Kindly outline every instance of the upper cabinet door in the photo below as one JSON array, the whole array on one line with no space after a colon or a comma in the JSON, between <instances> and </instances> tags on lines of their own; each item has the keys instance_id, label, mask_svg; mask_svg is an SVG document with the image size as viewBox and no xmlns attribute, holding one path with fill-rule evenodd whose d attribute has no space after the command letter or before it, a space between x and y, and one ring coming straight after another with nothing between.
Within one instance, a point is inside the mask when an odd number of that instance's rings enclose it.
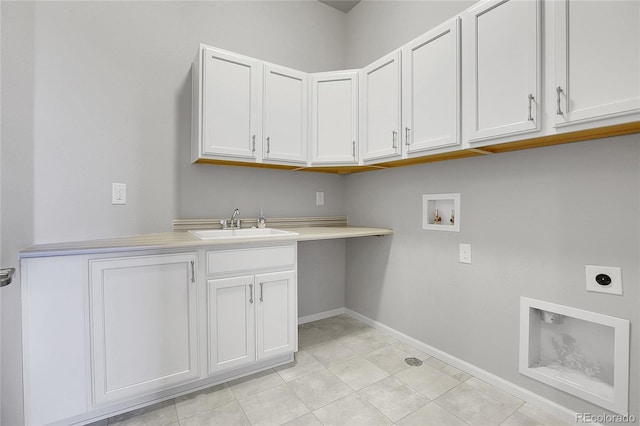
<instances>
[{"instance_id":1,"label":"upper cabinet door","mask_svg":"<svg viewBox=\"0 0 640 426\"><path fill-rule=\"evenodd\" d=\"M312 75L311 129L312 149L312 164L353 164L358 162L357 149L358 143L358 71L344 71L340 72L321 73Z\"/></svg>"},{"instance_id":2,"label":"upper cabinet door","mask_svg":"<svg viewBox=\"0 0 640 426\"><path fill-rule=\"evenodd\" d=\"M459 18L455 18L412 41L402 48L402 102L403 130L402 139L409 153L450 146L459 145L460 59Z\"/></svg>"},{"instance_id":3,"label":"upper cabinet door","mask_svg":"<svg viewBox=\"0 0 640 426\"><path fill-rule=\"evenodd\" d=\"M622 1L598 2L567 0L556 0L555 5L556 38L555 73L556 83L552 89L556 102L555 116L557 125L627 114L640 111L640 1Z\"/></svg>"},{"instance_id":4,"label":"upper cabinet door","mask_svg":"<svg viewBox=\"0 0 640 426\"><path fill-rule=\"evenodd\" d=\"M257 60L217 49L206 47L203 51L202 112L202 150L205 154L254 159L256 155L255 144L256 138L260 139L261 110L262 64Z\"/></svg>"},{"instance_id":5,"label":"upper cabinet door","mask_svg":"<svg viewBox=\"0 0 640 426\"><path fill-rule=\"evenodd\" d=\"M264 129L263 156L265 160L278 160L288 162L294 162L307 163L307 106L308 74L287 68L269 64L265 64L264 95Z\"/></svg>"},{"instance_id":6,"label":"upper cabinet door","mask_svg":"<svg viewBox=\"0 0 640 426\"><path fill-rule=\"evenodd\" d=\"M362 135L365 147L364 161L383 159L401 155L401 137L400 133L401 121L401 100L400 49L369 65L362 70L362 90L363 98Z\"/></svg>"},{"instance_id":7,"label":"upper cabinet door","mask_svg":"<svg viewBox=\"0 0 640 426\"><path fill-rule=\"evenodd\" d=\"M503 136L536 131L540 129L541 105L540 92L540 4L538 0L502 0L500 1L484 1L468 10L464 16L463 31L465 44L463 55L466 88L465 95L467 131L466 138L471 142Z\"/></svg>"}]
</instances>

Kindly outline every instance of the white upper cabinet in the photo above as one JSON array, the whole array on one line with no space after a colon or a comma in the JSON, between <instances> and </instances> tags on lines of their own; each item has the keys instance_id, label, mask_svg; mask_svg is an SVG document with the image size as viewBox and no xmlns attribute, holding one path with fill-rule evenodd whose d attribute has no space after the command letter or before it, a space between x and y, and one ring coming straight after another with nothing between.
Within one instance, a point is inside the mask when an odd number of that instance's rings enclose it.
<instances>
[{"instance_id":1,"label":"white upper cabinet","mask_svg":"<svg viewBox=\"0 0 640 426\"><path fill-rule=\"evenodd\" d=\"M403 130L402 139L408 154L438 148L459 145L460 62L459 18L456 17L423 35L402 47L402 103Z\"/></svg>"},{"instance_id":2,"label":"white upper cabinet","mask_svg":"<svg viewBox=\"0 0 640 426\"><path fill-rule=\"evenodd\" d=\"M311 160L312 164L356 164L358 160L357 150L358 146L358 71L341 71L337 72L318 73L311 76L312 85L311 116L311 143L312 149Z\"/></svg>"},{"instance_id":3,"label":"white upper cabinet","mask_svg":"<svg viewBox=\"0 0 640 426\"><path fill-rule=\"evenodd\" d=\"M307 163L307 114L308 74L291 69L270 64L265 64L264 91L264 104L263 108L264 118L264 127L263 156L265 160Z\"/></svg>"},{"instance_id":4,"label":"white upper cabinet","mask_svg":"<svg viewBox=\"0 0 640 426\"><path fill-rule=\"evenodd\" d=\"M566 0L555 0L555 84L552 89L555 100L555 125L559 125L625 115L640 111L640 1L615 1L601 2Z\"/></svg>"},{"instance_id":5,"label":"white upper cabinet","mask_svg":"<svg viewBox=\"0 0 640 426\"><path fill-rule=\"evenodd\" d=\"M464 87L466 140L472 142L540 130L541 105L540 92L540 44L541 36L540 13L540 4L538 0L502 0L500 1L483 1L467 10L464 16L463 27L464 44L463 48L464 76Z\"/></svg>"},{"instance_id":6,"label":"white upper cabinet","mask_svg":"<svg viewBox=\"0 0 640 426\"><path fill-rule=\"evenodd\" d=\"M365 145L363 160L369 162L401 156L401 83L400 50L397 50L372 63L363 69L361 83L363 100L361 134Z\"/></svg>"},{"instance_id":7,"label":"white upper cabinet","mask_svg":"<svg viewBox=\"0 0 640 426\"><path fill-rule=\"evenodd\" d=\"M196 75L198 64L194 65L194 87L199 77L203 80L200 83L201 90L194 89L194 102L201 96L201 109L194 108L193 114L201 114L198 127L193 129L196 137L200 133L201 153L206 155L223 156L252 161L256 159L256 141L261 139L261 102L262 80L262 64L257 60L217 49L206 47L201 50L202 71L200 76Z\"/></svg>"}]
</instances>

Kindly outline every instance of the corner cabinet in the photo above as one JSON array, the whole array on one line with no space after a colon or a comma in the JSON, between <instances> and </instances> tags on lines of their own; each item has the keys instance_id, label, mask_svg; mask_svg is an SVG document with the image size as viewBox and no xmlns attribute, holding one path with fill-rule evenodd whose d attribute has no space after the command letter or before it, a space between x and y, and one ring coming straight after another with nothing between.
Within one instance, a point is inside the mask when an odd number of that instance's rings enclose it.
<instances>
[{"instance_id":1,"label":"corner cabinet","mask_svg":"<svg viewBox=\"0 0 640 426\"><path fill-rule=\"evenodd\" d=\"M363 101L361 126L364 143L364 149L363 160L367 163L371 163L400 157L402 153L401 144L401 64L401 52L397 50L383 57L361 70L361 80Z\"/></svg>"},{"instance_id":2,"label":"corner cabinet","mask_svg":"<svg viewBox=\"0 0 640 426\"><path fill-rule=\"evenodd\" d=\"M197 329L196 312L197 286L195 273L197 257L195 253L90 260L90 309L92 344L93 395L96 405L115 401L169 387L198 377Z\"/></svg>"},{"instance_id":3,"label":"corner cabinet","mask_svg":"<svg viewBox=\"0 0 640 426\"><path fill-rule=\"evenodd\" d=\"M358 164L358 106L359 102L358 93L358 71L342 71L338 72L317 73L311 75L311 144L312 148L311 161L312 165L323 164Z\"/></svg>"},{"instance_id":4,"label":"corner cabinet","mask_svg":"<svg viewBox=\"0 0 640 426\"><path fill-rule=\"evenodd\" d=\"M192 161L202 158L224 158L255 162L262 157L256 150L256 144L262 139L262 73L263 65L260 61L244 56L202 45L192 67Z\"/></svg>"},{"instance_id":5,"label":"corner cabinet","mask_svg":"<svg viewBox=\"0 0 640 426\"><path fill-rule=\"evenodd\" d=\"M556 0L554 4L555 20L555 82L552 95L555 99L555 124L559 126L614 117L619 117L640 112L640 1L620 1L607 3L570 0Z\"/></svg>"},{"instance_id":6,"label":"corner cabinet","mask_svg":"<svg viewBox=\"0 0 640 426\"><path fill-rule=\"evenodd\" d=\"M460 145L460 52L459 19L457 17L432 30L402 47L402 103L403 133L402 137L407 154Z\"/></svg>"},{"instance_id":7,"label":"corner cabinet","mask_svg":"<svg viewBox=\"0 0 640 426\"><path fill-rule=\"evenodd\" d=\"M540 49L541 33L540 0L502 0L500 1L483 1L467 10L463 17L463 49L465 100L466 140L472 143L504 136L536 132L541 129L541 107L540 88L541 70Z\"/></svg>"}]
</instances>

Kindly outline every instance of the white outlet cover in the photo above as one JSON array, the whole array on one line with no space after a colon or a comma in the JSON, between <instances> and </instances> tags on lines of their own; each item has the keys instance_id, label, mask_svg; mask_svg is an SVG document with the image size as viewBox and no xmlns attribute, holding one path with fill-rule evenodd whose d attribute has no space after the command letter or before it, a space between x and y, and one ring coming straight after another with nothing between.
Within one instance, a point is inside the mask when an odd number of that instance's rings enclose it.
<instances>
[{"instance_id":1,"label":"white outlet cover","mask_svg":"<svg viewBox=\"0 0 640 426\"><path fill-rule=\"evenodd\" d=\"M622 295L622 283L621 268L617 267L613 267L592 265L585 265L586 277L586 287L587 291L604 293L618 295ZM595 277L601 274L607 274L611 279L611 283L605 286L598 284Z\"/></svg>"},{"instance_id":2,"label":"white outlet cover","mask_svg":"<svg viewBox=\"0 0 640 426\"><path fill-rule=\"evenodd\" d=\"M324 192L316 192L316 205L321 206L319 205L324 205Z\"/></svg>"},{"instance_id":3,"label":"white outlet cover","mask_svg":"<svg viewBox=\"0 0 640 426\"><path fill-rule=\"evenodd\" d=\"M471 264L471 244L459 244L459 261L460 263L464 263Z\"/></svg>"},{"instance_id":4,"label":"white outlet cover","mask_svg":"<svg viewBox=\"0 0 640 426\"><path fill-rule=\"evenodd\" d=\"M122 183L112 183L112 205L126 205L126 184Z\"/></svg>"}]
</instances>

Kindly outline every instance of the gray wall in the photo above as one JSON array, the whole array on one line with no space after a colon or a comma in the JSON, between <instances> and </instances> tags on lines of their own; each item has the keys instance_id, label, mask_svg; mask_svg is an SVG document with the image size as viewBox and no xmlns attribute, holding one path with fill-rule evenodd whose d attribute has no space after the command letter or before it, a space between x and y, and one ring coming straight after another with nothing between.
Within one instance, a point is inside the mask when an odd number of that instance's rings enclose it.
<instances>
[{"instance_id":1,"label":"gray wall","mask_svg":"<svg viewBox=\"0 0 640 426\"><path fill-rule=\"evenodd\" d=\"M2 144L1 148L2 198L2 265L17 265L17 250L36 243L90 239L170 230L172 219L225 217L238 207L242 217L256 217L261 207L267 217L344 215L344 176L190 164L191 63L201 42L308 72L343 69L346 15L316 1L106 2L2 2ZM2 424L18 424L21 420L20 294L18 284L2 289ZM330 293L301 307L301 314L329 306L333 309L344 306L344 269L331 271L324 280L333 282ZM344 243L308 244L300 250L324 259L344 253ZM323 278L323 271L303 262L300 269L301 294L305 292L304 283L310 282L310 292ZM111 206L111 182L127 183L127 206ZM325 206L315 206L315 191L325 191Z\"/></svg>"},{"instance_id":2,"label":"gray wall","mask_svg":"<svg viewBox=\"0 0 640 426\"><path fill-rule=\"evenodd\" d=\"M640 218L640 137L636 135L576 144L351 175L347 180L346 207L350 224L394 228L394 236L383 243L369 239L348 240L346 307L579 412L602 413L602 409L518 374L519 296L526 296L628 319L637 325L639 300ZM467 8L472 2L392 2L362 2L347 15L347 64L351 67L363 66ZM422 193L461 193L461 233L422 230ZM584 264L620 266L623 272L624 297L586 292ZM630 410L638 418L639 330L632 324ZM458 243L471 243L473 265L458 264Z\"/></svg>"}]
</instances>

